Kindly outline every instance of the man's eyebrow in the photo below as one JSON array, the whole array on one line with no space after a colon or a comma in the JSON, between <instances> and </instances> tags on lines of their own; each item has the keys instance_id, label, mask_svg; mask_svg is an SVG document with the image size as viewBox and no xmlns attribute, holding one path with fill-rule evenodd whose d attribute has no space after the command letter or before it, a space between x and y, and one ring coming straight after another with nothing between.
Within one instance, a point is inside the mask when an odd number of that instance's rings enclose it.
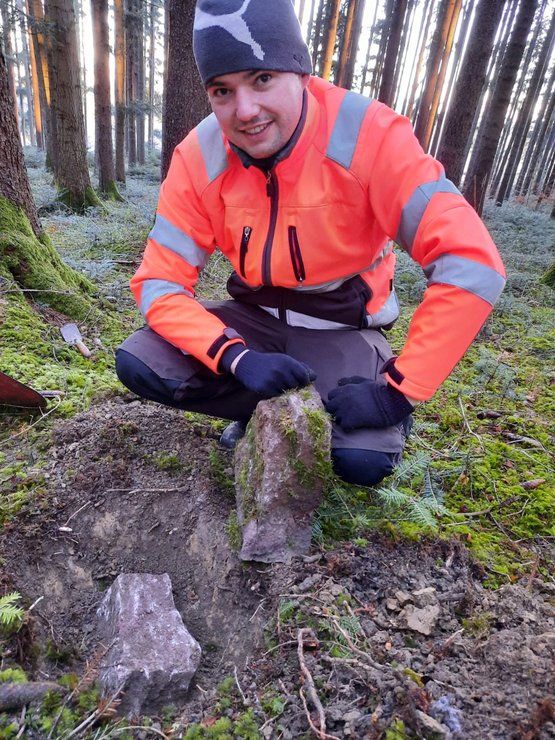
<instances>
[{"instance_id":1,"label":"man's eyebrow","mask_svg":"<svg viewBox=\"0 0 555 740\"><path fill-rule=\"evenodd\" d=\"M217 78L214 78L207 83L206 86L207 89L213 87L226 87L226 82ZM247 70L243 72L243 78L246 79L251 78L264 71L259 69L255 69L251 70Z\"/></svg>"}]
</instances>

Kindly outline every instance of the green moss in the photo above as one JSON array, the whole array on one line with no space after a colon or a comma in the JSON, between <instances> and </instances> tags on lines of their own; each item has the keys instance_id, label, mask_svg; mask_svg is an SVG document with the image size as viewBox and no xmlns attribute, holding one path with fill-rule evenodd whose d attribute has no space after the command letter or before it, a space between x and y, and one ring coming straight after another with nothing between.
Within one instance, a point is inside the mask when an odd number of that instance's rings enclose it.
<instances>
[{"instance_id":1,"label":"green moss","mask_svg":"<svg viewBox=\"0 0 555 740\"><path fill-rule=\"evenodd\" d=\"M463 628L465 629L466 633L478 639L486 639L490 634L495 618L491 612L483 612L470 618L464 619L462 621Z\"/></svg>"},{"instance_id":2,"label":"green moss","mask_svg":"<svg viewBox=\"0 0 555 740\"><path fill-rule=\"evenodd\" d=\"M236 509L231 509L225 528L226 533L228 537L228 541L231 549L236 552L240 550L242 541L241 531L239 526Z\"/></svg>"},{"instance_id":3,"label":"green moss","mask_svg":"<svg viewBox=\"0 0 555 740\"><path fill-rule=\"evenodd\" d=\"M65 205L72 211L82 214L89 208L95 207L99 208L103 208L102 202L92 187L93 186L87 186L84 191L75 192L63 187L58 187L58 200Z\"/></svg>"},{"instance_id":4,"label":"green moss","mask_svg":"<svg viewBox=\"0 0 555 740\"><path fill-rule=\"evenodd\" d=\"M0 682L25 683L28 681L27 677L25 673L22 669L16 667L14 668L8 668L0 671Z\"/></svg>"},{"instance_id":5,"label":"green moss","mask_svg":"<svg viewBox=\"0 0 555 740\"><path fill-rule=\"evenodd\" d=\"M109 181L105 189L102 193L102 197L107 200L119 202L125 202L125 200L120 193L115 181Z\"/></svg>"},{"instance_id":6,"label":"green moss","mask_svg":"<svg viewBox=\"0 0 555 740\"><path fill-rule=\"evenodd\" d=\"M93 285L89 280L63 263L47 236L43 234L39 239L35 236L25 213L0 196L0 277L16 281L11 291L20 286L32 292L32 297L45 303L68 316L82 319L92 307L88 295L93 292Z\"/></svg>"}]
</instances>

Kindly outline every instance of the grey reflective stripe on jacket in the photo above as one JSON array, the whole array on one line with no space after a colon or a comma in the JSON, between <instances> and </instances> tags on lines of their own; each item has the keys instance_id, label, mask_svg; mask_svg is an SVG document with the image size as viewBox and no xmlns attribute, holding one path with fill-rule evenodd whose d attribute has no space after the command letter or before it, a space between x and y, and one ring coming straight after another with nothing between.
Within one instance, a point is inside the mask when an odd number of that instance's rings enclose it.
<instances>
[{"instance_id":1,"label":"grey reflective stripe on jacket","mask_svg":"<svg viewBox=\"0 0 555 740\"><path fill-rule=\"evenodd\" d=\"M169 294L182 294L194 298L193 293L185 289L182 285L168 281L159 279L148 279L143 282L141 293L140 310L145 318L150 307L156 299Z\"/></svg>"},{"instance_id":2,"label":"grey reflective stripe on jacket","mask_svg":"<svg viewBox=\"0 0 555 740\"><path fill-rule=\"evenodd\" d=\"M228 166L228 160L227 153L223 138L222 131L214 113L202 120L198 125L196 129L199 143L205 166L209 182L213 182L219 175L223 173Z\"/></svg>"},{"instance_id":3,"label":"grey reflective stripe on jacket","mask_svg":"<svg viewBox=\"0 0 555 740\"><path fill-rule=\"evenodd\" d=\"M341 103L327 147L326 156L345 168L349 170L354 155L363 121L367 111L373 101L356 93L347 92Z\"/></svg>"},{"instance_id":4,"label":"grey reflective stripe on jacket","mask_svg":"<svg viewBox=\"0 0 555 740\"><path fill-rule=\"evenodd\" d=\"M483 299L493 306L504 288L505 280L496 270L473 260L458 256L448 254L444 254L423 268L428 280L428 285L439 284L452 285L463 289Z\"/></svg>"},{"instance_id":5,"label":"grey reflective stripe on jacket","mask_svg":"<svg viewBox=\"0 0 555 740\"><path fill-rule=\"evenodd\" d=\"M209 254L203 249L196 244L194 240L183 231L159 214L157 214L154 225L148 237L178 255L188 263L200 271L204 268L209 258Z\"/></svg>"},{"instance_id":6,"label":"grey reflective stripe on jacket","mask_svg":"<svg viewBox=\"0 0 555 740\"><path fill-rule=\"evenodd\" d=\"M416 234L429 203L433 195L437 193L453 193L462 196L457 187L442 174L438 180L422 184L416 188L414 192L402 209L398 230L395 240L410 256L412 251Z\"/></svg>"}]
</instances>

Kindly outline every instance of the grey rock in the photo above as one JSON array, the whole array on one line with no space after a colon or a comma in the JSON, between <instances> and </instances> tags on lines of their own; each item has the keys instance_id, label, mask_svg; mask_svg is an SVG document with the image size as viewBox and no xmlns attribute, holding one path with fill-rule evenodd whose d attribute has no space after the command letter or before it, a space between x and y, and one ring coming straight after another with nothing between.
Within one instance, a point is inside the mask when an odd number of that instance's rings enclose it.
<instances>
[{"instance_id":1,"label":"grey rock","mask_svg":"<svg viewBox=\"0 0 555 740\"><path fill-rule=\"evenodd\" d=\"M397 601L401 607L405 605L413 599L410 594L402 590L397 590L394 595Z\"/></svg>"},{"instance_id":2,"label":"grey rock","mask_svg":"<svg viewBox=\"0 0 555 740\"><path fill-rule=\"evenodd\" d=\"M440 613L440 608L438 604L426 606L422 608L418 608L411 604L408 604L399 615L401 625L411 630L427 636L430 635L436 624Z\"/></svg>"},{"instance_id":3,"label":"grey rock","mask_svg":"<svg viewBox=\"0 0 555 740\"><path fill-rule=\"evenodd\" d=\"M422 608L427 606L434 605L438 603L438 599L436 589L432 587L428 587L419 590L413 591L411 599L415 606Z\"/></svg>"},{"instance_id":4,"label":"grey rock","mask_svg":"<svg viewBox=\"0 0 555 740\"><path fill-rule=\"evenodd\" d=\"M121 686L119 713L131 716L159 713L163 707L172 704L177 705L184 700L191 680L200 662L201 647L187 630L174 604L170 579L167 574L120 574L106 593L97 613L103 638L109 647L99 667L99 679L103 696L113 696Z\"/></svg>"},{"instance_id":5,"label":"grey rock","mask_svg":"<svg viewBox=\"0 0 555 740\"><path fill-rule=\"evenodd\" d=\"M431 733L432 737L446 737L450 734L448 728L447 728L432 717L417 709L416 713L422 732ZM429 737L430 735L426 734L425 737Z\"/></svg>"},{"instance_id":6,"label":"grey rock","mask_svg":"<svg viewBox=\"0 0 555 740\"><path fill-rule=\"evenodd\" d=\"M266 562L289 562L293 556L307 553L310 545L313 512L321 501L323 477L329 471L331 425L318 393L311 387L288 393L259 403L247 427L246 435L237 445L235 456L235 475L238 519L242 532L241 560Z\"/></svg>"},{"instance_id":7,"label":"grey rock","mask_svg":"<svg viewBox=\"0 0 555 740\"><path fill-rule=\"evenodd\" d=\"M399 611L399 603L396 599L388 598L385 603L386 607L387 610L392 611Z\"/></svg>"}]
</instances>

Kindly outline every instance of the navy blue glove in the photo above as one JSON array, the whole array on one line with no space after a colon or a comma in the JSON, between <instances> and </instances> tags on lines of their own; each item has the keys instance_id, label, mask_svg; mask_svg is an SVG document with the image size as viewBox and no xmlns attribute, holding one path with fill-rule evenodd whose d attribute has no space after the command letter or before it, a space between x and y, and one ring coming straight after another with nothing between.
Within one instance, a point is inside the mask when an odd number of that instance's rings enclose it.
<instances>
[{"instance_id":1,"label":"navy blue glove","mask_svg":"<svg viewBox=\"0 0 555 740\"><path fill-rule=\"evenodd\" d=\"M375 428L381 428L397 424L410 414L413 410L413 406L400 391L388 384L381 384L369 379L357 376L340 379L337 387L330 391L325 408L334 417L336 422L346 431L364 427Z\"/></svg>"},{"instance_id":2,"label":"navy blue glove","mask_svg":"<svg viewBox=\"0 0 555 740\"><path fill-rule=\"evenodd\" d=\"M235 377L248 389L257 393L266 399L280 394L287 390L307 385L316 378L315 373L306 365L283 353L263 353L252 350L245 351L245 346L236 344L225 350L219 364L221 369L229 372L233 362L242 352L246 352L238 361L233 370Z\"/></svg>"}]
</instances>

